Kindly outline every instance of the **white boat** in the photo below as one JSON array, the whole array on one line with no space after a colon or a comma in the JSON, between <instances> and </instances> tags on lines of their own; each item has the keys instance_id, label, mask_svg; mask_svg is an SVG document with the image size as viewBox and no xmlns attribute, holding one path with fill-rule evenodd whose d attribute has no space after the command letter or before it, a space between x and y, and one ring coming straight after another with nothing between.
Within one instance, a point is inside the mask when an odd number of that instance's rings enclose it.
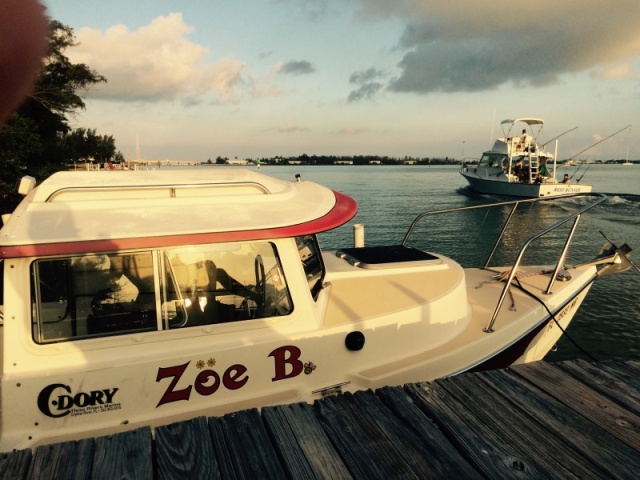
<instances>
[{"instance_id":1,"label":"white boat","mask_svg":"<svg viewBox=\"0 0 640 480\"><path fill-rule=\"evenodd\" d=\"M459 172L464 176L472 190L478 193L530 198L559 196L568 194L587 193L592 192L592 185L570 182L568 175L560 179L556 179L557 140L554 153L547 151L546 144L540 145L537 140L544 123L543 119L531 118L506 119L501 122L503 136L495 140L493 147L484 153L477 165L463 165ZM518 134L519 128L524 125L522 133Z\"/></svg>"},{"instance_id":2,"label":"white boat","mask_svg":"<svg viewBox=\"0 0 640 480\"><path fill-rule=\"evenodd\" d=\"M513 262L501 267L489 267L493 252L502 247L501 235L484 267L464 268L452 258L411 247L417 224L449 211L431 212L419 216L399 245L372 247L357 246L322 253L315 234L345 224L356 214L356 202L348 196L311 182L278 180L253 171L225 169L144 171L59 172L36 187L34 179L24 178L19 189L27 196L7 219L0 233L2 285L0 452L164 424L203 415L219 415L248 408L302 401L311 402L326 395L438 378L466 372L543 359L572 319L596 277L629 265L626 247L610 247L589 264L565 265L571 235L554 250L545 245L548 265L521 266L522 254L545 233L579 217L606 197L602 196L525 242ZM535 199L469 208L502 208Z\"/></svg>"}]
</instances>

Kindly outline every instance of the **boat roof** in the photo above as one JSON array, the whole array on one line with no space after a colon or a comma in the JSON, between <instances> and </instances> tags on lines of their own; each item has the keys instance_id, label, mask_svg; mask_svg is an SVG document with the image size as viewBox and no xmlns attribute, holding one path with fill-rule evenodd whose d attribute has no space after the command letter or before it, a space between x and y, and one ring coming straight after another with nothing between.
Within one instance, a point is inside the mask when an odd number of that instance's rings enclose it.
<instances>
[{"instance_id":1,"label":"boat roof","mask_svg":"<svg viewBox=\"0 0 640 480\"><path fill-rule=\"evenodd\" d=\"M542 125L544 124L544 120L536 118L530 118L526 118L506 119L501 122L501 125L508 124L524 123L530 125Z\"/></svg>"},{"instance_id":2,"label":"boat roof","mask_svg":"<svg viewBox=\"0 0 640 480\"><path fill-rule=\"evenodd\" d=\"M204 169L188 168L145 171L68 171L54 174L31 192L16 209L0 232L0 258L118 250L229 241L237 241L289 237L316 233L338 227L353 218L357 211L356 202L349 197L312 182L281 180L252 171L218 167Z\"/></svg>"}]
</instances>

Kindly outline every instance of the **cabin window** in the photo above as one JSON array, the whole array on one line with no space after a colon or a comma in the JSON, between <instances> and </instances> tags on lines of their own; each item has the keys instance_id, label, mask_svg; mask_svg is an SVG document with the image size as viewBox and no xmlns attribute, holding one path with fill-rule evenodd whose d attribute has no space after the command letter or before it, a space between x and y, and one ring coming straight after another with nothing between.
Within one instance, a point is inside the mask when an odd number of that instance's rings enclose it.
<instances>
[{"instance_id":1,"label":"cabin window","mask_svg":"<svg viewBox=\"0 0 640 480\"><path fill-rule=\"evenodd\" d=\"M114 335L155 330L157 326L156 303L153 256L151 252L133 254L87 255L58 259L44 259L35 261L32 265L32 298L34 302L33 338L37 343L50 343L97 336Z\"/></svg>"},{"instance_id":2,"label":"cabin window","mask_svg":"<svg viewBox=\"0 0 640 480\"><path fill-rule=\"evenodd\" d=\"M274 245L268 242L208 245L166 250L163 255L162 317L165 328L178 328L286 315L292 312L292 303L276 250Z\"/></svg>"},{"instance_id":3,"label":"cabin window","mask_svg":"<svg viewBox=\"0 0 640 480\"><path fill-rule=\"evenodd\" d=\"M154 252L139 252L128 254L101 254L37 260L32 263L33 337L36 342L44 344L71 340L187 327L287 315L293 310L292 303L275 246L268 242L236 243L175 248Z\"/></svg>"},{"instance_id":4,"label":"cabin window","mask_svg":"<svg viewBox=\"0 0 640 480\"><path fill-rule=\"evenodd\" d=\"M305 236L297 237L296 241L300 257L312 296L316 301L323 284L325 270L320 249L315 235L307 235Z\"/></svg>"},{"instance_id":5,"label":"cabin window","mask_svg":"<svg viewBox=\"0 0 640 480\"><path fill-rule=\"evenodd\" d=\"M479 163L479 166L484 167L488 167L495 168L502 167L505 162L506 162L507 158L506 156L501 154L485 153L482 157Z\"/></svg>"}]
</instances>

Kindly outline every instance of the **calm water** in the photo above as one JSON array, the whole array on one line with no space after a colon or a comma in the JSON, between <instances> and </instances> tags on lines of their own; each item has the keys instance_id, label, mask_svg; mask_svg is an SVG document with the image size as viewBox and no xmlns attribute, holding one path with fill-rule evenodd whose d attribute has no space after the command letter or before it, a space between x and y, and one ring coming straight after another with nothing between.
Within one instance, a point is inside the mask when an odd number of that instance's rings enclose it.
<instances>
[{"instance_id":1,"label":"calm water","mask_svg":"<svg viewBox=\"0 0 640 480\"><path fill-rule=\"evenodd\" d=\"M293 180L295 174L300 173L303 179L320 183L351 196L359 203L359 213L349 224L319 235L322 249L330 250L353 245L353 223L365 224L365 245L378 245L401 242L413 218L424 211L452 208L499 201L505 199L469 193L457 167L399 166L285 166L262 166L261 172L275 177ZM640 274L633 269L620 274L598 279L568 329L569 336L589 355L597 359L640 359ZM574 175L574 181L584 174L581 182L593 184L595 191L610 194L606 202L586 213L580 222L566 263L575 264L592 259L606 242L598 231L602 230L617 246L627 242L634 250L633 260L640 264L640 166L593 165L585 172L585 166ZM481 266L488 255L507 211L502 207L489 213L485 210L432 217L413 232L410 243L417 247L451 256L465 266ZM585 204L585 199L568 199L558 205L545 202L535 206L522 206L516 217L518 228L504 238L506 249L492 264L512 263L519 244L542 226L550 224L561 214ZM553 262L560 251L554 247L566 237L568 230L542 240L537 255L525 256L525 261L536 262ZM557 351L549 354L546 359L551 361L589 357L564 338L559 342ZM560 178L566 172L573 176L578 167L559 167ZM232 167L205 167L210 168L236 168Z\"/></svg>"}]
</instances>

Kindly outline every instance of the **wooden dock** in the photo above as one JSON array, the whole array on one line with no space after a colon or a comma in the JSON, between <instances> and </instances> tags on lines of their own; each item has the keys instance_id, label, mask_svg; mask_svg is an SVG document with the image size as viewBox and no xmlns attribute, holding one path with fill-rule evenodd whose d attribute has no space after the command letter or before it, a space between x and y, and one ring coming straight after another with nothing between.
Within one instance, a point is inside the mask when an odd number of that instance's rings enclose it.
<instances>
[{"instance_id":1,"label":"wooden dock","mask_svg":"<svg viewBox=\"0 0 640 480\"><path fill-rule=\"evenodd\" d=\"M249 410L214 418L199 418L151 430L146 428L111 436L44 446L0 455L0 477L14 479L246 479L267 478L271 479L346 478L368 479L411 478L595 478L640 478L640 361L588 363L583 360L550 364L541 362L499 371L465 374L436 381L328 397L313 404L296 404Z\"/></svg>"}]
</instances>

